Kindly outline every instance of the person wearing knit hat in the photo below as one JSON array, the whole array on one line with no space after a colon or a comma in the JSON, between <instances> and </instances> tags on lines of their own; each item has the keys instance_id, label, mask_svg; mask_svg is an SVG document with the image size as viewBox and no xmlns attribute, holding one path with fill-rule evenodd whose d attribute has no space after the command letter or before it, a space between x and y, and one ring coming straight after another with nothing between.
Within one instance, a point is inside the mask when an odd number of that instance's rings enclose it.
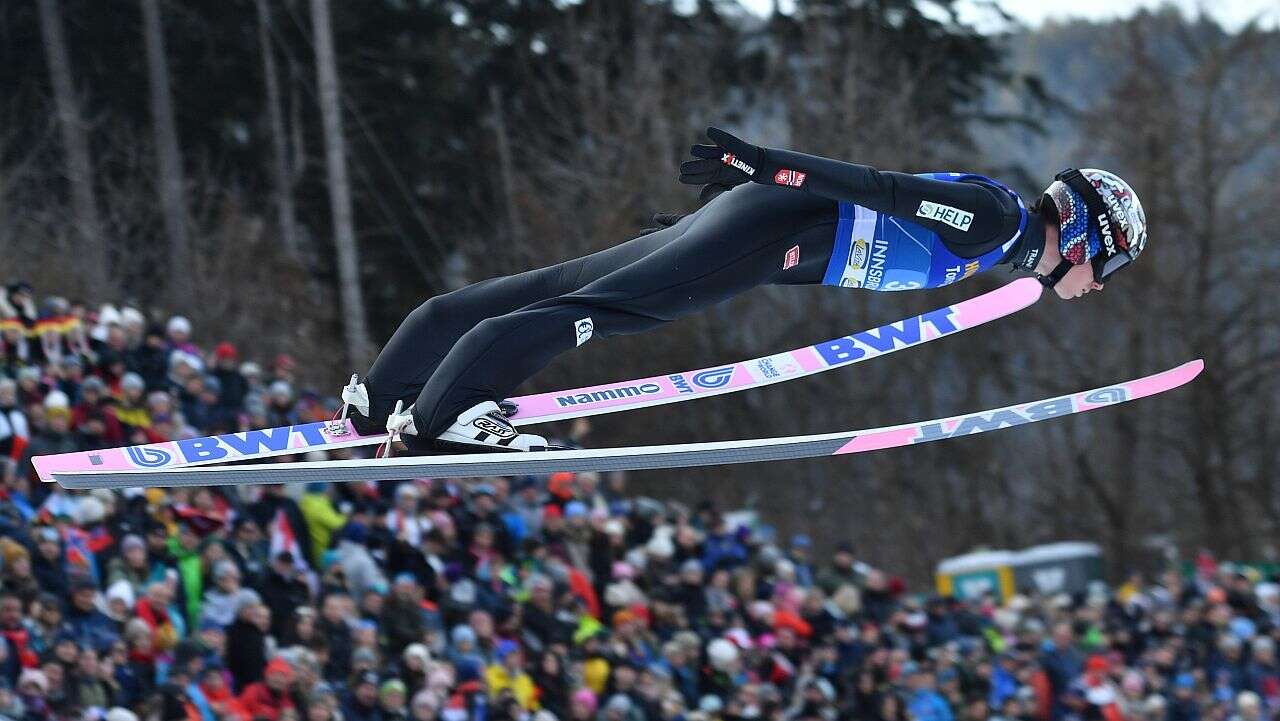
<instances>
[{"instance_id":1,"label":"person wearing knit hat","mask_svg":"<svg viewBox=\"0 0 1280 721\"><path fill-rule=\"evenodd\" d=\"M507 639L501 639L495 647L496 663L489 665L484 674L490 694L495 697L503 691L509 690L523 709L530 711L538 709L536 687L531 677L524 668L524 655L517 642Z\"/></svg>"},{"instance_id":2,"label":"person wearing knit hat","mask_svg":"<svg viewBox=\"0 0 1280 721\"><path fill-rule=\"evenodd\" d=\"M588 720L594 718L598 707L598 699L596 694L589 688L581 688L574 692L570 698L571 710L571 718L578 720Z\"/></svg>"},{"instance_id":3,"label":"person wearing knit hat","mask_svg":"<svg viewBox=\"0 0 1280 721\"><path fill-rule=\"evenodd\" d=\"M228 341L223 341L216 346L214 352L214 357L218 364L223 365L225 361L229 367L234 367L239 359L239 353L235 345Z\"/></svg>"},{"instance_id":4,"label":"person wearing knit hat","mask_svg":"<svg viewBox=\"0 0 1280 721\"><path fill-rule=\"evenodd\" d=\"M348 721L366 721L379 718L380 714L378 706L379 696L379 679L377 673L370 671L363 671L354 674L348 685L348 690L342 700L342 709L344 718Z\"/></svg>"},{"instance_id":5,"label":"person wearing knit hat","mask_svg":"<svg viewBox=\"0 0 1280 721\"><path fill-rule=\"evenodd\" d=\"M50 391L45 397L43 404L47 414L56 411L65 411L69 412L70 406L70 400L67 394L60 390L55 389Z\"/></svg>"},{"instance_id":6,"label":"person wearing knit hat","mask_svg":"<svg viewBox=\"0 0 1280 721\"><path fill-rule=\"evenodd\" d=\"M202 667L195 680L196 690L202 695L209 708L217 718L223 721L249 721L251 715L235 695L227 682L226 669L216 662L212 662Z\"/></svg>"},{"instance_id":7,"label":"person wearing knit hat","mask_svg":"<svg viewBox=\"0 0 1280 721\"><path fill-rule=\"evenodd\" d=\"M410 706L411 721L434 721L441 705L441 698L431 690L424 689L419 691L413 696Z\"/></svg>"},{"instance_id":8,"label":"person wearing knit hat","mask_svg":"<svg viewBox=\"0 0 1280 721\"><path fill-rule=\"evenodd\" d=\"M284 658L277 656L266 664L263 674L263 680L248 684L240 694L239 700L251 717L255 719L260 717L269 721L279 721L283 713L296 708L291 687L296 677L294 669Z\"/></svg>"},{"instance_id":9,"label":"person wearing knit hat","mask_svg":"<svg viewBox=\"0 0 1280 721\"><path fill-rule=\"evenodd\" d=\"M431 660L431 655L427 646L422 643L412 643L405 647L402 656L406 668L410 671L417 674L425 674L428 666Z\"/></svg>"},{"instance_id":10,"label":"person wearing knit hat","mask_svg":"<svg viewBox=\"0 0 1280 721\"><path fill-rule=\"evenodd\" d=\"M223 341L215 349L210 371L211 377L217 380L220 390L217 402L220 408L232 411L242 408L246 397L250 391L250 383L246 376L239 369L239 351L232 343Z\"/></svg>"},{"instance_id":11,"label":"person wearing knit hat","mask_svg":"<svg viewBox=\"0 0 1280 721\"><path fill-rule=\"evenodd\" d=\"M119 706L108 709L103 718L106 721L138 721L138 716L131 710Z\"/></svg>"},{"instance_id":12,"label":"person wearing knit hat","mask_svg":"<svg viewBox=\"0 0 1280 721\"><path fill-rule=\"evenodd\" d=\"M120 544L120 553L111 559L106 565L106 577L127 582L135 599L151 578L152 568L148 555L147 544L143 537L135 533L131 533L124 536ZM167 542L167 535L162 535L161 543ZM165 533L164 526L160 525L161 534Z\"/></svg>"},{"instance_id":13,"label":"person wearing knit hat","mask_svg":"<svg viewBox=\"0 0 1280 721\"><path fill-rule=\"evenodd\" d=\"M621 693L617 693L610 697L604 708L606 721L625 721L631 713L634 705L630 698L625 694Z\"/></svg>"},{"instance_id":14,"label":"person wearing knit hat","mask_svg":"<svg viewBox=\"0 0 1280 721\"><path fill-rule=\"evenodd\" d=\"M402 719L407 715L406 702L407 689L405 683L398 678L390 678L382 683L379 689L379 705L384 719Z\"/></svg>"},{"instance_id":15,"label":"person wearing knit hat","mask_svg":"<svg viewBox=\"0 0 1280 721\"><path fill-rule=\"evenodd\" d=\"M264 676L270 682L273 676L281 687L290 683L294 680L295 672L292 666L288 661L281 657L277 656L269 661L264 670Z\"/></svg>"},{"instance_id":16,"label":"person wearing knit hat","mask_svg":"<svg viewBox=\"0 0 1280 721\"><path fill-rule=\"evenodd\" d=\"M27 668L22 671L15 685L16 690L25 695L33 695L37 693L41 696L48 693L49 689L49 681L47 675L41 670L34 668Z\"/></svg>"},{"instance_id":17,"label":"person wearing knit hat","mask_svg":"<svg viewBox=\"0 0 1280 721\"><path fill-rule=\"evenodd\" d=\"M571 500L574 496L575 475L570 472L557 472L550 475L548 483L548 492L559 501L564 502Z\"/></svg>"},{"instance_id":18,"label":"person wearing knit hat","mask_svg":"<svg viewBox=\"0 0 1280 721\"><path fill-rule=\"evenodd\" d=\"M171 341L176 345L181 345L185 343L189 340L192 330L192 324L185 316L175 315L170 318L166 325L166 333Z\"/></svg>"}]
</instances>

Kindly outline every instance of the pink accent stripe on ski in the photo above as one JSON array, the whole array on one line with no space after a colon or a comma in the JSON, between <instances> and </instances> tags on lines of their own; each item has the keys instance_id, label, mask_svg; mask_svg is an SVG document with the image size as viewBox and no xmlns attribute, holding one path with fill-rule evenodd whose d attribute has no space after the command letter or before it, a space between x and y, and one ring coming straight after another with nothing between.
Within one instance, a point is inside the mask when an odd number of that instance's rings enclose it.
<instances>
[{"instance_id":1,"label":"pink accent stripe on ski","mask_svg":"<svg viewBox=\"0 0 1280 721\"><path fill-rule=\"evenodd\" d=\"M822 370L827 367L825 362L813 347L807 347L793 351L794 357L801 369L807 373L814 373Z\"/></svg>"},{"instance_id":2,"label":"pink accent stripe on ski","mask_svg":"<svg viewBox=\"0 0 1280 721\"><path fill-rule=\"evenodd\" d=\"M856 437L836 451L834 455L865 452L909 445L919 432L916 426L906 428L895 428L870 433Z\"/></svg>"}]
</instances>

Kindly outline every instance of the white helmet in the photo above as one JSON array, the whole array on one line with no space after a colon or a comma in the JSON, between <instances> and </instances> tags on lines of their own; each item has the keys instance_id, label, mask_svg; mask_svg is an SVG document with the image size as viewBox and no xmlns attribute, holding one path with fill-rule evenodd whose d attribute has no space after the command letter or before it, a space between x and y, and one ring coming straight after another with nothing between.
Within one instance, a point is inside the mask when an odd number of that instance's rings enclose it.
<instances>
[{"instance_id":1,"label":"white helmet","mask_svg":"<svg viewBox=\"0 0 1280 721\"><path fill-rule=\"evenodd\" d=\"M1063 260L1051 274L1041 279L1051 288L1072 266L1089 262L1093 264L1095 280L1100 282L1135 259L1145 247L1147 240L1147 225L1144 210L1133 188L1116 174L1103 170L1087 168L1082 170L1068 169L1056 175L1054 182L1045 190L1045 195L1057 211L1060 230L1059 249Z\"/></svg>"}]
</instances>

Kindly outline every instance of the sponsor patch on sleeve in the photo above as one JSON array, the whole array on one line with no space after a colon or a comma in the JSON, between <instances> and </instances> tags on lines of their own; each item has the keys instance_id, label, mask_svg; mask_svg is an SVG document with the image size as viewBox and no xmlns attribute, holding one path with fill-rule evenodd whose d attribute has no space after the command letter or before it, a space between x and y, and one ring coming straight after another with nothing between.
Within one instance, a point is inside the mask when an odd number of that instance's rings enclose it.
<instances>
[{"instance_id":1,"label":"sponsor patch on sleeve","mask_svg":"<svg viewBox=\"0 0 1280 721\"><path fill-rule=\"evenodd\" d=\"M919 217L940 222L962 231L967 231L971 226L973 219L973 213L950 206L925 200L920 204L916 214Z\"/></svg>"},{"instance_id":2,"label":"sponsor patch on sleeve","mask_svg":"<svg viewBox=\"0 0 1280 721\"><path fill-rule=\"evenodd\" d=\"M775 175L775 184L793 187L801 187L806 180L807 174L803 172L789 169L781 169Z\"/></svg>"},{"instance_id":3,"label":"sponsor patch on sleeve","mask_svg":"<svg viewBox=\"0 0 1280 721\"><path fill-rule=\"evenodd\" d=\"M795 266L799 263L800 255L800 249L799 245L795 245L787 251L784 257L784 261L782 267L783 271L789 269Z\"/></svg>"}]
</instances>

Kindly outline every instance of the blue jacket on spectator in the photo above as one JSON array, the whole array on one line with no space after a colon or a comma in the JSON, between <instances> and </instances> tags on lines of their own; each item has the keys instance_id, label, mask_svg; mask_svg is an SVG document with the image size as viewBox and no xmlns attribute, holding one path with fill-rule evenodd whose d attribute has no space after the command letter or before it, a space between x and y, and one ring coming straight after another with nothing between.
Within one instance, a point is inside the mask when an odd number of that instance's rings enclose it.
<instances>
[{"instance_id":1,"label":"blue jacket on spectator","mask_svg":"<svg viewBox=\"0 0 1280 721\"><path fill-rule=\"evenodd\" d=\"M912 693L908 700L907 709L913 721L953 721L953 715L949 706L944 698L936 691L929 689L919 689Z\"/></svg>"}]
</instances>

